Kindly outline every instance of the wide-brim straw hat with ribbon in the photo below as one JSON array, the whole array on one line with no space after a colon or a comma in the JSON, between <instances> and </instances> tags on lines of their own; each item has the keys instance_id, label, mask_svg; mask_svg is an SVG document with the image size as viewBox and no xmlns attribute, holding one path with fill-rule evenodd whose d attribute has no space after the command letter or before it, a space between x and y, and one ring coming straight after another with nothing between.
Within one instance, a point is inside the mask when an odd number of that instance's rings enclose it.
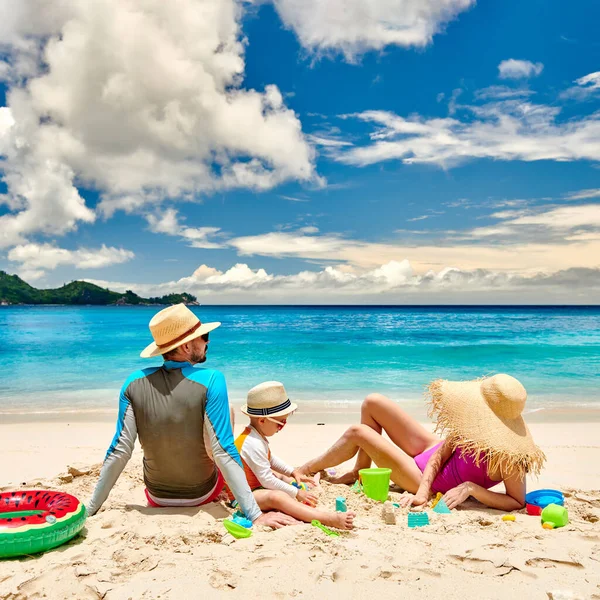
<instances>
[{"instance_id":1,"label":"wide-brim straw hat with ribbon","mask_svg":"<svg viewBox=\"0 0 600 600\"><path fill-rule=\"evenodd\" d=\"M523 385L513 377L503 373L472 381L458 381L436 380L429 385L428 392L430 403L429 415L436 420L436 430L443 434L453 449L459 448L468 456L473 456L477 464L484 459L490 472L500 472L504 478L515 472L524 478L526 473L539 474L546 458L543 452L534 442L530 432L522 416L528 394Z\"/></svg>"},{"instance_id":2,"label":"wide-brim straw hat with ribbon","mask_svg":"<svg viewBox=\"0 0 600 600\"><path fill-rule=\"evenodd\" d=\"M143 358L148 358L167 353L181 345L201 336L215 329L220 326L221 322L202 323L196 315L184 304L177 304L159 311L151 320L148 327L155 341L149 345L139 354Z\"/></svg>"},{"instance_id":3,"label":"wide-brim straw hat with ribbon","mask_svg":"<svg viewBox=\"0 0 600 600\"><path fill-rule=\"evenodd\" d=\"M241 411L246 415L252 417L279 417L291 414L297 409L297 404L291 402L282 383L275 381L266 381L254 387L248 392L247 399L247 403L241 407Z\"/></svg>"}]
</instances>

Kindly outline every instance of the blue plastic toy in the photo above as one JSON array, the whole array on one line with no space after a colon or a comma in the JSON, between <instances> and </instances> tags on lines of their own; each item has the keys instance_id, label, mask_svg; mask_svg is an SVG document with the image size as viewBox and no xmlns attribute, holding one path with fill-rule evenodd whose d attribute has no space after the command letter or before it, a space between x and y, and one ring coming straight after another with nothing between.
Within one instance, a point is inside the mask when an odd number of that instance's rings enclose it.
<instances>
[{"instance_id":1,"label":"blue plastic toy","mask_svg":"<svg viewBox=\"0 0 600 600\"><path fill-rule=\"evenodd\" d=\"M559 490L547 489L542 489L540 490L536 490L526 494L525 498L527 514L537 516L541 515L543 509L550 504L556 504L560 506L564 506L564 496Z\"/></svg>"},{"instance_id":2,"label":"blue plastic toy","mask_svg":"<svg viewBox=\"0 0 600 600\"><path fill-rule=\"evenodd\" d=\"M307 491L308 489L306 483L299 483L295 480L294 479L291 483L291 485L301 490Z\"/></svg>"},{"instance_id":3,"label":"blue plastic toy","mask_svg":"<svg viewBox=\"0 0 600 600\"><path fill-rule=\"evenodd\" d=\"M408 512L408 527L411 528L420 527L424 526L429 525L429 518L427 512Z\"/></svg>"},{"instance_id":4,"label":"blue plastic toy","mask_svg":"<svg viewBox=\"0 0 600 600\"><path fill-rule=\"evenodd\" d=\"M336 499L336 503L335 508L337 512L347 512L346 498L342 497L337 497Z\"/></svg>"},{"instance_id":5,"label":"blue plastic toy","mask_svg":"<svg viewBox=\"0 0 600 600\"><path fill-rule=\"evenodd\" d=\"M252 521L246 518L245 515L238 510L232 516L231 520L235 523L245 528L250 529L253 525Z\"/></svg>"},{"instance_id":6,"label":"blue plastic toy","mask_svg":"<svg viewBox=\"0 0 600 600\"><path fill-rule=\"evenodd\" d=\"M433 512L441 514L451 514L451 511L443 499L440 499L436 504L434 508L433 507Z\"/></svg>"}]
</instances>

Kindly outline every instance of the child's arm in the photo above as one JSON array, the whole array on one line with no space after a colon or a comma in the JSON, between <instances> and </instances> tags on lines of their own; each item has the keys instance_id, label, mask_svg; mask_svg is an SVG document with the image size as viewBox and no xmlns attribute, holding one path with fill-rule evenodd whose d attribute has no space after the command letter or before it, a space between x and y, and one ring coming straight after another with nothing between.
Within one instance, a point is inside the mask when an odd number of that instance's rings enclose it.
<instances>
[{"instance_id":1,"label":"child's arm","mask_svg":"<svg viewBox=\"0 0 600 600\"><path fill-rule=\"evenodd\" d=\"M241 454L243 459L253 472L261 485L266 489L284 491L295 499L299 490L295 487L278 478L273 471L268 458L267 449L261 441L250 437L249 436L243 444Z\"/></svg>"},{"instance_id":2,"label":"child's arm","mask_svg":"<svg viewBox=\"0 0 600 600\"><path fill-rule=\"evenodd\" d=\"M290 466L278 457L271 455L270 463L272 470L282 475L286 476L291 477L294 470L294 468Z\"/></svg>"}]
</instances>

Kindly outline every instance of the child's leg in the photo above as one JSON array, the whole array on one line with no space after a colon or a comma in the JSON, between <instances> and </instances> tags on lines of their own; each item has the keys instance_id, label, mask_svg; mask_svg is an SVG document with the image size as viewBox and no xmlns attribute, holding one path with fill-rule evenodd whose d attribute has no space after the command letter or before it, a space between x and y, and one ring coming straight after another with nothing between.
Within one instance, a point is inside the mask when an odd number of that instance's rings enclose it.
<instances>
[{"instance_id":1,"label":"child's leg","mask_svg":"<svg viewBox=\"0 0 600 600\"><path fill-rule=\"evenodd\" d=\"M282 512L299 520L304 522L309 523L313 520L319 520L322 524L340 529L352 529L355 513L351 512L337 512L320 510L316 508L310 507L297 501L283 491L273 490L255 490L253 494L259 506L263 511L274 510Z\"/></svg>"}]
</instances>

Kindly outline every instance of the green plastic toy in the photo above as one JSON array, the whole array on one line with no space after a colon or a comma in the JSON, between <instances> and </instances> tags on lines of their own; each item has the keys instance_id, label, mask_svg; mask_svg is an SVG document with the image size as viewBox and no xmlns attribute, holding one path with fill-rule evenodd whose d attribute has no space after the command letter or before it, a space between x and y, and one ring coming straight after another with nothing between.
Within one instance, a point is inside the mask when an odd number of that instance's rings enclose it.
<instances>
[{"instance_id":1,"label":"green plastic toy","mask_svg":"<svg viewBox=\"0 0 600 600\"><path fill-rule=\"evenodd\" d=\"M362 489L366 496L374 500L384 502L388 499L391 469L387 468L368 468L368 469L359 469L359 479L362 485Z\"/></svg>"},{"instance_id":2,"label":"green plastic toy","mask_svg":"<svg viewBox=\"0 0 600 600\"><path fill-rule=\"evenodd\" d=\"M542 511L541 517L542 527L550 529L562 527L568 524L568 510L562 506L555 504L549 504Z\"/></svg>"},{"instance_id":3,"label":"green plastic toy","mask_svg":"<svg viewBox=\"0 0 600 600\"><path fill-rule=\"evenodd\" d=\"M339 537L340 535L339 533L335 532L328 528L323 525L322 524L319 520L312 520L310 524L320 529L329 536L334 537Z\"/></svg>"},{"instance_id":4,"label":"green plastic toy","mask_svg":"<svg viewBox=\"0 0 600 600\"><path fill-rule=\"evenodd\" d=\"M252 535L252 531L238 524L231 520L228 519L223 521L223 524L226 529L233 537L237 539L250 537Z\"/></svg>"}]
</instances>

